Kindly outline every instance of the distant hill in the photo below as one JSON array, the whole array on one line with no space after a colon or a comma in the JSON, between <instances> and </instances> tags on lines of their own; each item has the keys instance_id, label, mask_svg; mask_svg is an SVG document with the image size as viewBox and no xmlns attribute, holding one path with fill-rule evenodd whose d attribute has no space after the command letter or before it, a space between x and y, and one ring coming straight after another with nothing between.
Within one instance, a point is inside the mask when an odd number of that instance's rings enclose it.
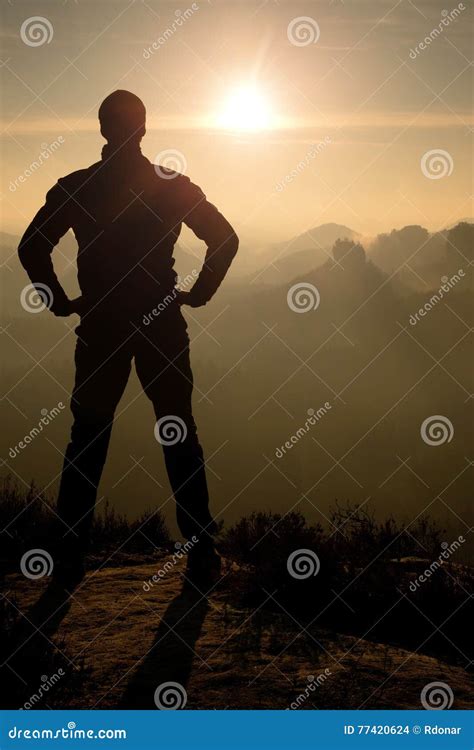
<instances>
[{"instance_id":1,"label":"distant hill","mask_svg":"<svg viewBox=\"0 0 474 750\"><path fill-rule=\"evenodd\" d=\"M301 234L288 241L271 245L260 257L260 265L251 275L252 284L258 283L270 286L288 283L299 277L307 277L324 266L333 264L333 249L336 242L345 239L363 244L368 259L383 272L394 277L394 282L401 288L423 291L430 288L438 288L442 276L448 272L453 273L460 268L468 269L472 253L472 237L474 225L467 220L435 233L430 233L424 226L410 225L377 235L370 241L348 227L336 224L325 224Z\"/></svg>"},{"instance_id":2,"label":"distant hill","mask_svg":"<svg viewBox=\"0 0 474 750\"><path fill-rule=\"evenodd\" d=\"M457 226L457 225L461 223L474 224L474 217L463 217L465 218L461 218L455 222L446 227L446 230L449 230Z\"/></svg>"},{"instance_id":3,"label":"distant hill","mask_svg":"<svg viewBox=\"0 0 474 750\"><path fill-rule=\"evenodd\" d=\"M474 225L469 222L459 222L452 227L436 233L430 234L426 228L418 225L412 225L377 236L368 248L369 258L384 272L397 275L398 280L407 286L417 289L435 288L439 286L441 276L447 272L463 268L468 269L469 259L472 254L472 237Z\"/></svg>"},{"instance_id":4,"label":"distant hill","mask_svg":"<svg viewBox=\"0 0 474 750\"><path fill-rule=\"evenodd\" d=\"M347 226L334 223L327 223L315 227L299 235L289 242L293 251L307 249L311 247L329 247L333 245L337 239L356 239L361 235ZM287 243L281 243L282 245Z\"/></svg>"},{"instance_id":5,"label":"distant hill","mask_svg":"<svg viewBox=\"0 0 474 750\"><path fill-rule=\"evenodd\" d=\"M288 240L270 245L267 249L259 258L259 266L260 280L265 283L280 283L286 278L291 278L315 269L332 257L331 251L334 244L338 239L348 239L356 241L360 236L357 232L344 225L333 223L326 223L313 228Z\"/></svg>"},{"instance_id":6,"label":"distant hill","mask_svg":"<svg viewBox=\"0 0 474 750\"><path fill-rule=\"evenodd\" d=\"M356 240L360 235L356 232L345 225L341 225L334 223L327 223L315 227L289 240L273 245L273 250L279 252L280 256L290 253L312 249L316 252L321 251L330 250L337 239L351 239Z\"/></svg>"}]
</instances>

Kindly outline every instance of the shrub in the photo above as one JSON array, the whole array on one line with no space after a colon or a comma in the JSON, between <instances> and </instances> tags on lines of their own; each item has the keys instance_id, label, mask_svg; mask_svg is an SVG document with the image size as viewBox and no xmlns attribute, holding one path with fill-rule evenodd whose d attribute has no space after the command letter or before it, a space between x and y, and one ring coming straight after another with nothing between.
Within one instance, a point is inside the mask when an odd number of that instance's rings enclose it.
<instances>
[{"instance_id":1,"label":"shrub","mask_svg":"<svg viewBox=\"0 0 474 750\"><path fill-rule=\"evenodd\" d=\"M283 515L261 512L242 519L224 534L222 544L223 552L242 566L233 583L242 603L248 606L260 605L283 612L303 625L317 625L383 642L387 642L441 656L456 663L467 662L470 645L468 609L473 605L468 593L472 586L473 570L454 561L445 562L417 591L410 590L410 584L416 575L439 557L445 532L426 516L422 516L406 530L404 524L391 518L378 522L365 507L347 505L343 508L337 503L330 515L331 524L327 530L308 524L300 512ZM317 555L320 565L315 575L299 579L288 571L288 558L292 552L306 549Z\"/></svg>"}]
</instances>

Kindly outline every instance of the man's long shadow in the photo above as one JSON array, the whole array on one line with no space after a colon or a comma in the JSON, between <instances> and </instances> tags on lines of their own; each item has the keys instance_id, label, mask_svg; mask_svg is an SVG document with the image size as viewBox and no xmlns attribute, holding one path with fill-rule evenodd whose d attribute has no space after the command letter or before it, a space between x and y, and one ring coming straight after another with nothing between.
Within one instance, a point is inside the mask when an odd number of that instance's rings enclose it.
<instances>
[{"instance_id":1,"label":"man's long shadow","mask_svg":"<svg viewBox=\"0 0 474 750\"><path fill-rule=\"evenodd\" d=\"M31 687L37 687L40 682L40 676L52 665L55 652L62 650L52 640L71 605L71 595L52 581L47 587L38 600L26 612L22 612L13 632L7 637L3 648L4 660L3 668L8 676L8 683L11 689L7 698L7 707L17 708L31 693Z\"/></svg>"},{"instance_id":2,"label":"man's long shadow","mask_svg":"<svg viewBox=\"0 0 474 750\"><path fill-rule=\"evenodd\" d=\"M188 586L185 582L179 595L173 599L162 617L151 649L141 662L127 686L118 707L122 709L157 709L153 696L157 688L164 683L171 682L179 683L185 690L191 674L193 662L196 657L195 644L200 635L209 606L207 598Z\"/></svg>"}]
</instances>

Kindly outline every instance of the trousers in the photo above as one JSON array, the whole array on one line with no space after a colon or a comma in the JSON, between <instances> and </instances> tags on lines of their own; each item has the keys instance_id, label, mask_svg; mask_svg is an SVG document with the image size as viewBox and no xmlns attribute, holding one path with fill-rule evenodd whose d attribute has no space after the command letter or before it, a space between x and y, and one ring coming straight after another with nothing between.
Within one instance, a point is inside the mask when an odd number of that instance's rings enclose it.
<instances>
[{"instance_id":1,"label":"trousers","mask_svg":"<svg viewBox=\"0 0 474 750\"><path fill-rule=\"evenodd\" d=\"M162 445L167 472L176 503L177 523L184 538L208 536L214 524L209 511L209 500L204 460L192 411L193 376L190 361L187 324L177 304L147 325L125 325L97 320L90 316L77 328L78 337L75 354L75 382L71 400L71 410L74 417L70 441L66 450L56 510L63 524L65 539L86 546L89 535L99 484L106 459L116 409L127 384L133 359L139 380L154 409L156 420L154 432L150 429L150 438Z\"/></svg>"}]
</instances>

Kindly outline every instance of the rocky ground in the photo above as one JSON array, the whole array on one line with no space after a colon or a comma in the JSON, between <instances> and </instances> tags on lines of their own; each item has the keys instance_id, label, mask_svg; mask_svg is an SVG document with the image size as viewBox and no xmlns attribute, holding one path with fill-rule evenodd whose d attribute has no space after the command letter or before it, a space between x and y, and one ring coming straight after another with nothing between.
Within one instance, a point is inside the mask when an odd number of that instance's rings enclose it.
<instances>
[{"instance_id":1,"label":"rocky ground","mask_svg":"<svg viewBox=\"0 0 474 750\"><path fill-rule=\"evenodd\" d=\"M193 709L366 708L421 708L420 695L424 686L437 680L447 684L454 695L453 709L473 707L471 676L464 670L417 653L316 628L303 629L290 615L272 613L266 609L244 610L233 604L233 582L240 572L227 562L221 579L206 598L184 580L184 561L177 563L153 586L144 586L160 568L160 559L145 565L126 565L89 571L85 579L66 601L48 585L48 579L31 580L18 576L9 576L6 597L23 617L14 632L15 652L8 662L8 681L27 699L62 669L63 673L33 706L37 708L156 708L155 693L164 683L177 683L178 701Z\"/></svg>"}]
</instances>

